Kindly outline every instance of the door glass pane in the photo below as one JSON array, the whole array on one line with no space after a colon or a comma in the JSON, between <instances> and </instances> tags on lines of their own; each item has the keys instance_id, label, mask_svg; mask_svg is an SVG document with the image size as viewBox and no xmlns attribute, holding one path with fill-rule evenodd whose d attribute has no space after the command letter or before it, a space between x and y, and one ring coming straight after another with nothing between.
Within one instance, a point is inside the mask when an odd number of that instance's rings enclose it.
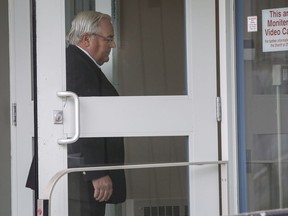
<instances>
[{"instance_id":1,"label":"door glass pane","mask_svg":"<svg viewBox=\"0 0 288 216\"><path fill-rule=\"evenodd\" d=\"M103 5L103 1L86 1L66 0L66 31L68 32L71 26L71 21L78 12L86 10L97 10L111 15L114 29L114 39L116 46L112 50L110 54L110 60L101 66L103 72L117 90L121 96L167 95L187 95L186 69L185 20L185 0L143 0L139 1L131 0L106 0L103 8L97 5Z\"/></svg>"},{"instance_id":2,"label":"door glass pane","mask_svg":"<svg viewBox=\"0 0 288 216\"><path fill-rule=\"evenodd\" d=\"M67 91L73 91L80 97L111 96L180 95L187 95L186 72L185 25L184 0L146 0L136 1L132 0L110 1L72 1L66 1L66 17L67 33L70 43L67 47L66 56L67 60L66 83ZM139 210L144 215L178 215L187 215L188 179L188 173L187 168L165 168L118 171L103 170L95 172L90 172L70 174L68 179L69 211L69 216L88 215L93 212L106 208L106 215L138 215ZM88 137L79 139L76 143L68 145L68 167L87 167L130 164L181 162L188 162L188 137L130 137L125 138L117 137ZM100 28L88 30L70 45L74 39L69 32L72 20L79 11L96 10L111 15L112 24L106 20L98 24ZM107 202L96 202L93 196L95 191L93 181L105 178L105 184L112 180L113 190L112 196L108 199L106 207L101 204ZM114 203L124 203L118 206ZM71 25L77 29L79 27ZM135 210L135 214L130 212Z\"/></svg>"},{"instance_id":3,"label":"door glass pane","mask_svg":"<svg viewBox=\"0 0 288 216\"><path fill-rule=\"evenodd\" d=\"M237 37L238 49L237 47L238 69L237 73L238 79L239 140L240 188L240 207L242 212L282 208L288 207L287 167L288 139L288 126L286 118L287 114L288 98L288 69L287 65L288 55L288 2L284 0L272 1L274 0L256 0L252 1L241 1L237 2Z\"/></svg>"},{"instance_id":4,"label":"door glass pane","mask_svg":"<svg viewBox=\"0 0 288 216\"><path fill-rule=\"evenodd\" d=\"M189 216L189 205L188 196L189 192L188 181L188 173L189 167L171 167L169 168L154 168L125 170L127 177L127 198L124 203L114 204L107 204L105 212L107 216ZM69 200L69 216L90 215L89 205L89 201L85 195L87 193L85 182L73 181L69 186L70 193ZM82 174L76 173L69 174L69 179L79 180ZM79 201L79 194L82 196Z\"/></svg>"},{"instance_id":5,"label":"door glass pane","mask_svg":"<svg viewBox=\"0 0 288 216\"><path fill-rule=\"evenodd\" d=\"M171 215L188 215L188 195L189 191L188 182L188 167L169 167L167 168L152 168L125 170L126 188L126 198L123 203L116 205L106 205L106 215ZM124 139L125 147L125 165L140 164L171 163L174 162L188 162L188 137L132 137ZM69 216L84 215L89 215L90 210L89 195L91 196L91 181L86 180L87 173L74 173L69 175ZM89 166L99 166L99 164L85 164L85 159L81 156L81 152L77 153L74 152L68 156L68 163L70 167ZM84 143L89 145L89 138L81 138ZM108 141L115 138L99 138ZM112 148L117 148L117 143L113 143ZM74 146L71 145L69 148L71 152ZM97 137L92 139L96 142Z\"/></svg>"}]
</instances>

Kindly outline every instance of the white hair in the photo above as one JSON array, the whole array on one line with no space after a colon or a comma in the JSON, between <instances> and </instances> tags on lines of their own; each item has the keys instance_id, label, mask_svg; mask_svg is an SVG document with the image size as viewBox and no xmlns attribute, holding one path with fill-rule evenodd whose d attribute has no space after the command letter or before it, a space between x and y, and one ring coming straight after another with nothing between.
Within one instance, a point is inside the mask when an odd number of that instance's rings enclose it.
<instances>
[{"instance_id":1,"label":"white hair","mask_svg":"<svg viewBox=\"0 0 288 216\"><path fill-rule=\"evenodd\" d=\"M107 20L111 21L111 16L95 11L84 11L79 13L78 13L76 17L73 19L71 28L66 37L67 40L69 44L77 44L81 39L84 34L87 34L100 33L99 24L103 19L109 19Z\"/></svg>"}]
</instances>

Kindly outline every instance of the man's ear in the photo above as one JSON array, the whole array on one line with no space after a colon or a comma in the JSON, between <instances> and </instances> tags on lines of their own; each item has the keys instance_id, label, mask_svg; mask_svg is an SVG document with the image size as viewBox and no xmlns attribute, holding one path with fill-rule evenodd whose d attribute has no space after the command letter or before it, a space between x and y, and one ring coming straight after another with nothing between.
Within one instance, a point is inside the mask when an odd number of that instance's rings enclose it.
<instances>
[{"instance_id":1,"label":"man's ear","mask_svg":"<svg viewBox=\"0 0 288 216\"><path fill-rule=\"evenodd\" d=\"M90 35L86 34L84 34L83 36L82 34L82 38L81 41L84 46L87 47L90 45Z\"/></svg>"}]
</instances>

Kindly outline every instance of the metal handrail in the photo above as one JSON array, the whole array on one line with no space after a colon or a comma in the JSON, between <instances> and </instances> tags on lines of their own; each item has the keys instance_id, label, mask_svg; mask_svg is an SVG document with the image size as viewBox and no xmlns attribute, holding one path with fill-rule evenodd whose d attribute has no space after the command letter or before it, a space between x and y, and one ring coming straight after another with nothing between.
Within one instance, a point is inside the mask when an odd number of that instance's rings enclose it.
<instances>
[{"instance_id":1,"label":"metal handrail","mask_svg":"<svg viewBox=\"0 0 288 216\"><path fill-rule=\"evenodd\" d=\"M278 160L254 160L252 161L246 161L247 164L252 164L250 165L259 164L273 164L278 163ZM288 160L283 160L280 162L284 163L288 163Z\"/></svg>"},{"instance_id":2,"label":"metal handrail","mask_svg":"<svg viewBox=\"0 0 288 216\"><path fill-rule=\"evenodd\" d=\"M227 165L229 161L203 161L201 162L185 162L167 163L145 164L122 165L112 166L91 167L71 168L65 169L58 172L50 179L46 188L43 194L43 195L42 199L38 199L38 204L37 211L42 213L41 214L41 215L46 216L50 215L51 202L50 201L53 191L54 188L58 181L65 175L70 173L85 172L93 171L114 170L125 170L134 169L157 168L179 167L192 166L215 165Z\"/></svg>"},{"instance_id":3,"label":"metal handrail","mask_svg":"<svg viewBox=\"0 0 288 216\"><path fill-rule=\"evenodd\" d=\"M288 208L286 208L284 209L267 210L266 210L251 212L243 213L235 215L229 215L232 216L287 216L288 214Z\"/></svg>"}]
</instances>

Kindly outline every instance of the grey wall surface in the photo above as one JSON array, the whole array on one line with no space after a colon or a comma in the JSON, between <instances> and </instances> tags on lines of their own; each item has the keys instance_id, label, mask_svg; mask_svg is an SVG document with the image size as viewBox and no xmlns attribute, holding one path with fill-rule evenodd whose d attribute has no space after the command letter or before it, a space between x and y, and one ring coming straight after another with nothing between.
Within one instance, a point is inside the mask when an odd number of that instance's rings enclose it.
<instances>
[{"instance_id":1,"label":"grey wall surface","mask_svg":"<svg viewBox=\"0 0 288 216\"><path fill-rule=\"evenodd\" d=\"M8 16L8 0L0 0L0 12L1 16L0 21L0 77L0 173L1 171L0 180L0 215L7 216L11 215L11 168L10 151L11 147L10 143L10 110L9 106L10 102L10 96L9 73L9 39Z\"/></svg>"}]
</instances>

